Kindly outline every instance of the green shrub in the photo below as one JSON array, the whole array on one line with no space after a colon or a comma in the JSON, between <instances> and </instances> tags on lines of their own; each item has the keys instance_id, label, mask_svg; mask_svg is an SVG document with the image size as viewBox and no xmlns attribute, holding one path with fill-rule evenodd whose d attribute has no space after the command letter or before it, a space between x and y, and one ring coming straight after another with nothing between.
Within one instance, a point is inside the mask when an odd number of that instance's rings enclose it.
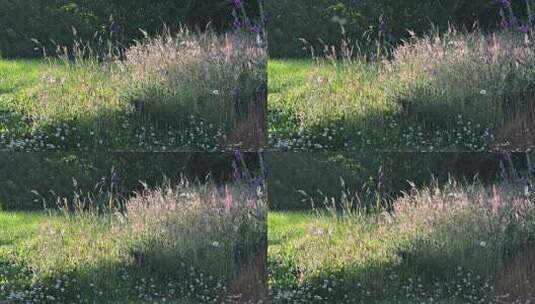
<instances>
[{"instance_id":1,"label":"green shrub","mask_svg":"<svg viewBox=\"0 0 535 304\"><path fill-rule=\"evenodd\" d=\"M394 48L388 58L370 62L358 49L355 41L344 40L340 49L325 46L326 52L308 63L305 78L297 85L292 85L277 73L282 70L283 64L276 64L277 70L271 73L277 91L270 95L270 145L276 149L307 150L367 150L372 149L384 151L488 151L501 147L514 137L529 137L529 124L535 79L532 72L535 62L532 50L533 38L529 33L523 34L507 30L488 35L480 31L458 31L451 29L443 34L437 32L420 37L416 36ZM515 149L526 150L530 139L516 145ZM281 83L287 82L288 89L280 90Z\"/></svg>"},{"instance_id":2,"label":"green shrub","mask_svg":"<svg viewBox=\"0 0 535 304\"><path fill-rule=\"evenodd\" d=\"M78 41L73 47L63 47L60 59L50 59L49 66L40 73L40 78L28 80L31 85L6 95L5 109L8 114L1 122L2 134L0 145L11 150L69 150L102 149L107 150L212 151L239 144L244 150L263 145L263 139L253 137L258 133L265 132L264 113L267 85L266 65L267 59L264 43L258 40L256 35L235 31L224 34L218 34L212 30L191 32L182 26L176 35L169 31L151 38L145 37L119 54L112 50L104 57L90 45Z\"/></svg>"}]
</instances>

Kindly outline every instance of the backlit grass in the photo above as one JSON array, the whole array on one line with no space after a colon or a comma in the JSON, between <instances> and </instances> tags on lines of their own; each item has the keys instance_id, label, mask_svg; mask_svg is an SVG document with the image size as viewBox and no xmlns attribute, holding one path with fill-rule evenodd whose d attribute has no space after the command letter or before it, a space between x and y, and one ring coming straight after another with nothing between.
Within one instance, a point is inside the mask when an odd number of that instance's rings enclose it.
<instances>
[{"instance_id":1,"label":"backlit grass","mask_svg":"<svg viewBox=\"0 0 535 304\"><path fill-rule=\"evenodd\" d=\"M128 48L123 59L111 53L105 59L81 43L64 49L64 55L39 61L26 61L0 60L0 149L14 151L70 150L191 151L208 151L228 149L236 145L249 150L262 144L265 133L264 119L259 113L264 113L266 78L266 59L264 47L248 34L234 32L220 35L210 31L200 33L181 28L176 35L166 31L159 36L147 37Z\"/></svg>"},{"instance_id":2,"label":"backlit grass","mask_svg":"<svg viewBox=\"0 0 535 304\"><path fill-rule=\"evenodd\" d=\"M488 188L478 184L460 184L452 182L445 185L412 190L394 203L393 213L381 212L365 213L355 207L356 199L350 195L343 197L345 208L333 208L330 204L313 212L304 213L286 212L269 212L269 279L273 303L501 303L505 297L507 303L522 303L533 298L535 278L523 275L516 267L532 268L533 261L529 258L535 226L535 210L529 198L524 196L522 188L509 184L497 184Z\"/></svg>"},{"instance_id":3,"label":"backlit grass","mask_svg":"<svg viewBox=\"0 0 535 304\"><path fill-rule=\"evenodd\" d=\"M222 189L211 183L188 183L184 181L174 185L167 184L161 188L147 189L136 194L125 202L124 210L95 208L89 195L81 194L70 200L58 198L60 209L44 213L0 212L0 301L29 303L258 303L258 280L259 265L249 262L251 256L261 255L266 232L265 207L261 195L256 188L236 183L228 184ZM67 203L76 206L67 209Z\"/></svg>"},{"instance_id":4,"label":"backlit grass","mask_svg":"<svg viewBox=\"0 0 535 304\"><path fill-rule=\"evenodd\" d=\"M375 61L367 60L358 54L349 51L341 55L330 49L322 56L307 61L271 60L268 68L269 80L270 134L272 147L281 150L341 150L424 151L488 151L502 148L524 150L534 143L530 122L533 112L533 54L530 47L532 40L510 32L487 34L477 32L467 33L451 30L443 34L434 34L412 39L394 50L391 58ZM342 51L352 47L350 43L341 46ZM293 73L295 78L288 76Z\"/></svg>"}]
</instances>

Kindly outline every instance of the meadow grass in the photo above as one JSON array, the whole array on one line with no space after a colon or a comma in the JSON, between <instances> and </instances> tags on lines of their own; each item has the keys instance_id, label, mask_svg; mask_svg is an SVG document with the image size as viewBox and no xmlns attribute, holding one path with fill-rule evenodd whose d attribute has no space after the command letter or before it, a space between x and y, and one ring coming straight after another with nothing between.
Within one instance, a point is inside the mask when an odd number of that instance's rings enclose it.
<instances>
[{"instance_id":1,"label":"meadow grass","mask_svg":"<svg viewBox=\"0 0 535 304\"><path fill-rule=\"evenodd\" d=\"M523 186L506 183L486 187L480 184L463 184L451 181L441 186L437 185L419 189L414 188L395 202L393 212L366 212L358 208L351 195L345 196L342 208L333 207L328 200L326 206L311 212L269 212L269 279L271 295L274 303L502 303L525 303L533 298L533 277L515 268L531 269L533 260L522 255L530 250L535 223L535 211L530 196L524 196Z\"/></svg>"},{"instance_id":2,"label":"meadow grass","mask_svg":"<svg viewBox=\"0 0 535 304\"><path fill-rule=\"evenodd\" d=\"M40 68L42 68L43 62L36 60L10 60L2 59L0 62L0 76L1 74L0 86L2 94L12 93L18 89L24 87L38 79L38 72Z\"/></svg>"},{"instance_id":3,"label":"meadow grass","mask_svg":"<svg viewBox=\"0 0 535 304\"><path fill-rule=\"evenodd\" d=\"M112 52L104 57L81 42L71 47L59 49L63 55L48 58L44 61L24 61L0 60L0 103L2 116L0 122L0 148L11 150L90 150L94 149L160 151L177 150L210 151L236 145L248 150L248 145L259 145L265 134L264 120L259 114L264 113L266 82L266 59L264 47L250 35L236 32L223 34L194 32L182 28L175 34L165 31L157 36L144 38L128 48L120 57Z\"/></svg>"},{"instance_id":4,"label":"meadow grass","mask_svg":"<svg viewBox=\"0 0 535 304\"><path fill-rule=\"evenodd\" d=\"M487 151L503 148L524 150L533 144L532 127L529 122L533 114L532 89L535 82L531 72L534 58L531 48L532 38L509 32L486 34L477 31L469 33L451 30L446 33L415 37L394 49L390 58L370 61L358 53L358 47L345 40L339 48L326 48L325 54L301 61L271 60L268 67L271 146L278 149L303 150L317 150L342 149L347 150L374 149L392 151ZM289 73L295 73L295 79L290 80Z\"/></svg>"},{"instance_id":5,"label":"meadow grass","mask_svg":"<svg viewBox=\"0 0 535 304\"><path fill-rule=\"evenodd\" d=\"M40 213L18 212L2 212L0 215L0 246L10 246L17 242L34 237L38 230L39 225L44 218L44 214Z\"/></svg>"},{"instance_id":6,"label":"meadow grass","mask_svg":"<svg viewBox=\"0 0 535 304\"><path fill-rule=\"evenodd\" d=\"M278 60L274 59L269 61L268 70L268 81L270 92L273 96L271 97L277 99L277 94L281 94L288 90L298 89L299 86L305 83L307 76L311 69L310 61L306 60Z\"/></svg>"},{"instance_id":7,"label":"meadow grass","mask_svg":"<svg viewBox=\"0 0 535 304\"><path fill-rule=\"evenodd\" d=\"M141 191L125 202L122 208L104 209L95 207L88 195L76 195L71 199L57 198L60 209L42 213L0 212L0 301L32 303L256 303L254 296L258 275L252 272L262 270L248 264L249 255L261 255L266 232L265 206L258 189L247 185L229 184L221 188L211 183L189 183L184 180L179 183Z\"/></svg>"}]
</instances>

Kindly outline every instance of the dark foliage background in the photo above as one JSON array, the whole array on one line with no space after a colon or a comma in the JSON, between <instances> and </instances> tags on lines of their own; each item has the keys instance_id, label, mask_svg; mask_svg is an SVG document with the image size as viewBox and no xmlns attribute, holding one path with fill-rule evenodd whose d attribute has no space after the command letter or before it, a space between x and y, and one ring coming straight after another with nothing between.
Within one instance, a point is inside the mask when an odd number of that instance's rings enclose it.
<instances>
[{"instance_id":1,"label":"dark foliage background","mask_svg":"<svg viewBox=\"0 0 535 304\"><path fill-rule=\"evenodd\" d=\"M511 169L524 174L527 170L527 156L523 153L513 153L508 157L501 153L457 153L453 152L435 153L417 153L389 152L382 153L320 152L298 153L266 153L266 161L271 173L267 181L269 206L273 210L311 210L311 199L315 200L316 207L322 207L325 197L340 199L342 190L360 194L361 204L374 207L377 193L387 198L386 204L411 189L410 181L418 187L429 185L433 182L441 184L451 178L463 182L472 182L476 179L484 184L502 180L502 174L511 175ZM346 186L342 187L340 178L344 180ZM306 197L302 192L306 192Z\"/></svg>"},{"instance_id":2,"label":"dark foliage background","mask_svg":"<svg viewBox=\"0 0 535 304\"><path fill-rule=\"evenodd\" d=\"M0 210L38 210L43 208L43 198L48 207L55 207L57 198L72 199L75 193L93 194L93 204L106 205L109 200L110 193L119 198L128 198L133 192L143 190L142 182L153 188L160 185L166 180L177 182L182 176L191 181L203 181L208 177L217 184L235 180L233 163L237 157L232 153L110 153L53 152L16 153L0 153ZM258 175L260 162L258 153L241 154L248 169L253 174ZM237 170L244 173L243 166L238 164Z\"/></svg>"},{"instance_id":3,"label":"dark foliage background","mask_svg":"<svg viewBox=\"0 0 535 304\"><path fill-rule=\"evenodd\" d=\"M266 10L270 16L268 25L269 37L269 51L271 57L301 57L310 55L309 50L303 50L303 43L298 39L303 38L320 48L319 38L329 45L339 45L341 37L340 23L344 24L348 36L354 40L358 39L363 43L368 40L375 41L379 35L380 16L384 15L386 19L386 31L381 39L390 44L398 43L402 39L410 37L406 29L412 30L417 34L422 34L432 29L431 23L440 30L447 29L449 24L461 28L465 27L471 29L476 21L483 30L490 30L495 28L502 22L499 13L501 1L487 0L339 0L278 0L266 2ZM520 18L525 15L525 2L521 0L511 0L515 12Z\"/></svg>"},{"instance_id":4,"label":"dark foliage background","mask_svg":"<svg viewBox=\"0 0 535 304\"><path fill-rule=\"evenodd\" d=\"M95 33L105 38L109 38L111 23L110 16L114 16L118 23L121 40L128 41L135 38L143 38L140 28L150 33L160 31L164 23L171 28L175 28L180 24L204 29L209 22L215 30L224 30L232 24L233 19L232 15L233 5L232 0L56 0L0 0L0 54L4 57L35 57L41 53L35 50L36 44L30 39L35 39L52 50L54 43L61 45L72 45L75 38L72 28L76 29L77 38L86 41L94 40ZM245 0L245 5L252 17L257 14L257 0Z\"/></svg>"}]
</instances>

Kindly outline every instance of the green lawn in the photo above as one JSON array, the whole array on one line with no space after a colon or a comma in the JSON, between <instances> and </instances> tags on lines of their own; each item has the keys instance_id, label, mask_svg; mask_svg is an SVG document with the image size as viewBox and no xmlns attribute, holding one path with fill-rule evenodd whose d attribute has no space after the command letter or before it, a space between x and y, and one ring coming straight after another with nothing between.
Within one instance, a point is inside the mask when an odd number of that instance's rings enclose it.
<instances>
[{"instance_id":1,"label":"green lawn","mask_svg":"<svg viewBox=\"0 0 535 304\"><path fill-rule=\"evenodd\" d=\"M0 60L0 91L3 100L9 97L8 94L12 94L16 91L33 86L38 79L40 68L41 70L46 63L36 60Z\"/></svg>"},{"instance_id":2,"label":"green lawn","mask_svg":"<svg viewBox=\"0 0 535 304\"><path fill-rule=\"evenodd\" d=\"M0 212L0 245L5 246L12 246L17 243L27 239L30 239L37 233L39 225L44 219L45 215L38 213L16 212Z\"/></svg>"},{"instance_id":3,"label":"green lawn","mask_svg":"<svg viewBox=\"0 0 535 304\"><path fill-rule=\"evenodd\" d=\"M306 235L308 226L310 222L310 214L306 212L269 212L268 219L268 237L269 245L268 250L272 256L274 252L279 252L285 249L289 245Z\"/></svg>"},{"instance_id":4,"label":"green lawn","mask_svg":"<svg viewBox=\"0 0 535 304\"><path fill-rule=\"evenodd\" d=\"M305 83L306 79L312 68L311 62L308 60L270 60L268 66L268 82L271 98L277 99L278 94L284 93L287 91L297 89Z\"/></svg>"}]
</instances>

